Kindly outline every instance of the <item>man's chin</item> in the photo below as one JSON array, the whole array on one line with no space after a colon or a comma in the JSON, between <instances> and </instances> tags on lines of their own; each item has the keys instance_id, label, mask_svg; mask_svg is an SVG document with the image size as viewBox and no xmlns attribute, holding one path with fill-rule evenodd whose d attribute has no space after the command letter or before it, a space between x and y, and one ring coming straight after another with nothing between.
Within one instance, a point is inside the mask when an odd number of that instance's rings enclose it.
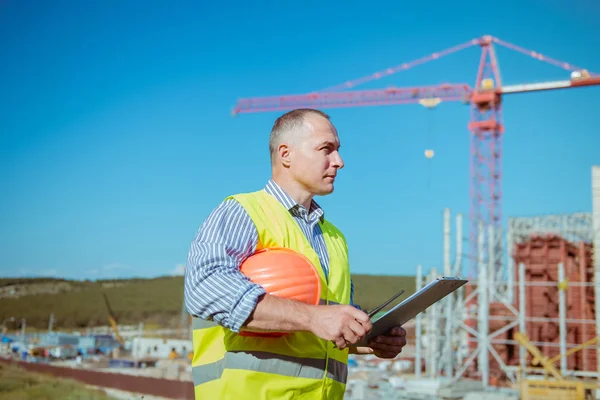
<instances>
[{"instance_id":1,"label":"man's chin","mask_svg":"<svg viewBox=\"0 0 600 400\"><path fill-rule=\"evenodd\" d=\"M317 195L322 196L328 195L332 193L334 190L334 186L332 182L331 184L327 184L320 188L319 193L318 191Z\"/></svg>"}]
</instances>

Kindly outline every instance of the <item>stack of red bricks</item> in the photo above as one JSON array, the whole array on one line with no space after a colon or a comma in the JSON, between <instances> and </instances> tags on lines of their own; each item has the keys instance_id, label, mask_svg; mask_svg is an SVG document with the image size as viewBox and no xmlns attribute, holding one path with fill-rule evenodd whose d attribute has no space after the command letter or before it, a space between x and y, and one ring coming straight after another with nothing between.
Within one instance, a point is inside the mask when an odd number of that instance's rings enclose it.
<instances>
[{"instance_id":1,"label":"stack of red bricks","mask_svg":"<svg viewBox=\"0 0 600 400\"><path fill-rule=\"evenodd\" d=\"M541 342L544 344L534 343L545 356L552 357L560 353L559 342L559 291L558 264L563 262L566 280L565 285L566 319L581 321L567 322L566 344L580 344L596 336L595 328L594 287L577 287L569 284L576 282L593 282L592 246L583 242L575 244L555 235L531 237L529 241L515 244L515 250L512 256L515 262L514 278L515 284L513 306L519 311L518 268L519 263L525 263L525 279L527 283L538 282L551 283L546 286L526 286L525 290L526 314L528 318L549 318L557 321L526 321L526 333L531 342ZM596 350L592 347L567 357L568 370L596 371ZM510 321L493 320L497 316L517 318L501 303L491 303L490 308L490 333L508 324ZM495 344L494 348L507 365L519 365L518 345L504 344ZM495 338L502 340L513 340L513 335L518 330L518 326ZM499 370L499 365L494 360L489 367L493 370ZM583 323L584 319L592 323Z\"/></svg>"}]
</instances>

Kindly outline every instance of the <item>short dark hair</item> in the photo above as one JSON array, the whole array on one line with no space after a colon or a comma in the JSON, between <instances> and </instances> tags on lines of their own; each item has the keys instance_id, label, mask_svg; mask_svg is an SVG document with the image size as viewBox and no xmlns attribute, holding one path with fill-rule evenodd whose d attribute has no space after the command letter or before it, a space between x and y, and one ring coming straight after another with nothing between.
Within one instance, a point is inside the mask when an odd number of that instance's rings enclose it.
<instances>
[{"instance_id":1,"label":"short dark hair","mask_svg":"<svg viewBox=\"0 0 600 400\"><path fill-rule=\"evenodd\" d=\"M305 117L311 114L315 114L327 119L330 120L329 115L317 109L303 108L299 109L295 109L284 114L277 118L270 132L269 145L269 150L272 158L276 151L279 139L283 133L302 128L305 122Z\"/></svg>"}]
</instances>

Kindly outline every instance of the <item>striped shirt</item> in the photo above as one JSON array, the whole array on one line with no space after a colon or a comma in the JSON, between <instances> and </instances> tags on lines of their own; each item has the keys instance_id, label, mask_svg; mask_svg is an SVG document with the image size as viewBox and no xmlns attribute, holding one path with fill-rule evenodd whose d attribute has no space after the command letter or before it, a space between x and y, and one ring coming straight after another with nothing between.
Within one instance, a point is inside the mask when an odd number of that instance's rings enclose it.
<instances>
[{"instance_id":1,"label":"striped shirt","mask_svg":"<svg viewBox=\"0 0 600 400\"><path fill-rule=\"evenodd\" d=\"M262 287L252 282L238 270L242 262L255 252L258 241L258 232L251 218L237 201L230 199L223 202L213 210L200 227L191 244L187 261L184 290L186 308L191 315L208 320L212 320L233 331L238 333L256 306L259 297L266 292ZM327 278L329 269L329 258L319 222L324 219L324 211L313 199L309 212L289 196L273 180L269 180L264 190L273 196L286 207L298 224L318 255ZM354 304L354 286L351 281L351 304Z\"/></svg>"}]
</instances>

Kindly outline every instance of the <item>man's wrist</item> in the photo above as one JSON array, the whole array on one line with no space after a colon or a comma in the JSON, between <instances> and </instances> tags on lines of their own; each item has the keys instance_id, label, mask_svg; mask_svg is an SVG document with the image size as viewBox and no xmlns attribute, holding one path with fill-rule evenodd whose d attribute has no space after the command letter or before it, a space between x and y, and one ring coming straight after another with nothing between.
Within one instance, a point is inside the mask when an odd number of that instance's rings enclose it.
<instances>
[{"instance_id":1,"label":"man's wrist","mask_svg":"<svg viewBox=\"0 0 600 400\"><path fill-rule=\"evenodd\" d=\"M259 297L256 306L252 312L244 325L244 329L267 331L273 330L278 331L312 331L314 322L316 318L315 311L318 307L289 299L282 298L265 293Z\"/></svg>"},{"instance_id":2,"label":"man's wrist","mask_svg":"<svg viewBox=\"0 0 600 400\"><path fill-rule=\"evenodd\" d=\"M302 310L298 315L298 323L302 331L308 331L312 332L313 326L314 321L316 317L317 306L310 305L301 303L298 303Z\"/></svg>"}]
</instances>

